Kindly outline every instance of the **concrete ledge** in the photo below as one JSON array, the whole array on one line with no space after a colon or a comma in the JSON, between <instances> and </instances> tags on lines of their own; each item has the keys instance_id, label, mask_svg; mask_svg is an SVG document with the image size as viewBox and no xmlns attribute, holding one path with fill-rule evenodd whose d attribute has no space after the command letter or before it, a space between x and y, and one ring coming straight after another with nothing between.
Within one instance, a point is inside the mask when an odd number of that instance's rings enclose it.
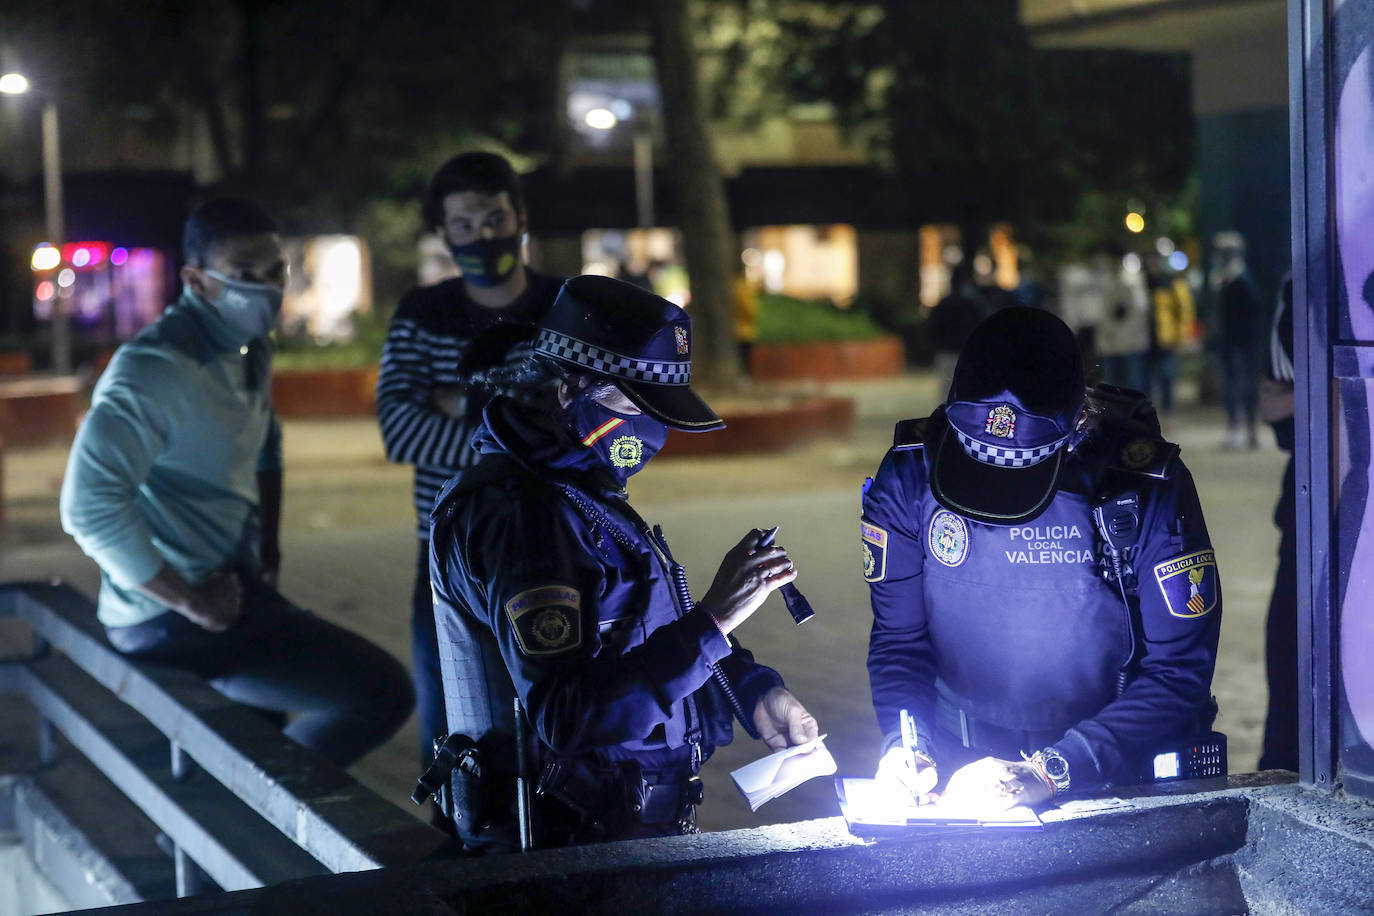
<instances>
[{"instance_id":1,"label":"concrete ledge","mask_svg":"<svg viewBox=\"0 0 1374 916\"><path fill-rule=\"evenodd\" d=\"M312 907L331 912L500 914L561 911L601 913L871 912L1104 911L1235 913L1247 908L1230 858L1246 845L1250 782L1231 784L1216 779L1206 784L1228 786L1220 791L1072 804L1049 814L1041 832L945 829L872 843L851 836L839 818L696 836L625 842L481 859L463 859L288 883L223 900L225 912L298 913Z\"/></svg>"},{"instance_id":2,"label":"concrete ledge","mask_svg":"<svg viewBox=\"0 0 1374 916\"><path fill-rule=\"evenodd\" d=\"M1238 874L1247 898L1256 912L1352 913L1374 910L1374 804L1338 798L1304 786L1287 786L1257 791L1251 796L1249 843L1236 858Z\"/></svg>"},{"instance_id":3,"label":"concrete ledge","mask_svg":"<svg viewBox=\"0 0 1374 916\"><path fill-rule=\"evenodd\" d=\"M850 836L839 818L697 836L635 841L480 859L458 859L284 883L270 888L127 909L128 914L242 913L499 914L562 912L627 914L656 913L829 912L970 914L994 912L1235 914L1368 912L1374 897L1374 808L1295 785L1293 773L1271 772L1150 788L1132 797L1074 801L1046 813L1043 832L946 829L872 843Z\"/></svg>"}]
</instances>

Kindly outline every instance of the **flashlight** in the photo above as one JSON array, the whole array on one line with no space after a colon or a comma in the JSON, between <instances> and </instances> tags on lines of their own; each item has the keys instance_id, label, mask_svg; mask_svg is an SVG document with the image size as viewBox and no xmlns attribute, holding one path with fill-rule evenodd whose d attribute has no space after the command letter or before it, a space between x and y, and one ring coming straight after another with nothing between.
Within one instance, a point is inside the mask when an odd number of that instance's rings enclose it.
<instances>
[{"instance_id":1,"label":"flashlight","mask_svg":"<svg viewBox=\"0 0 1374 916\"><path fill-rule=\"evenodd\" d=\"M793 583L788 582L779 589L788 611L797 625L801 625L813 617L815 613L809 603ZM758 547L766 547L771 545L778 530L778 525L762 534Z\"/></svg>"}]
</instances>

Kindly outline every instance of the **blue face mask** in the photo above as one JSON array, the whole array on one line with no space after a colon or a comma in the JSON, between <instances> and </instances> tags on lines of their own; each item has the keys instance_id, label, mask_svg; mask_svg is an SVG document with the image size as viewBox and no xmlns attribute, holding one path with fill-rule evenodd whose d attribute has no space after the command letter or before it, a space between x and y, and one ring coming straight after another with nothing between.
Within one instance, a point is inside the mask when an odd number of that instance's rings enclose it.
<instances>
[{"instance_id":1,"label":"blue face mask","mask_svg":"<svg viewBox=\"0 0 1374 916\"><path fill-rule=\"evenodd\" d=\"M599 460L623 487L630 476L639 471L664 446L668 433L668 426L644 414L630 416L613 412L585 394L569 407L569 416L571 427L583 445L594 450Z\"/></svg>"},{"instance_id":2,"label":"blue face mask","mask_svg":"<svg viewBox=\"0 0 1374 916\"><path fill-rule=\"evenodd\" d=\"M450 251L466 282L478 287L489 287L498 285L508 279L520 264L521 233L515 233L508 236L493 238L479 238L463 245L449 245Z\"/></svg>"},{"instance_id":3,"label":"blue face mask","mask_svg":"<svg viewBox=\"0 0 1374 916\"><path fill-rule=\"evenodd\" d=\"M251 282L233 279L213 270L205 269L203 273L217 280L224 286L218 300L212 303L226 324L240 335L245 341L265 336L271 331L281 310L283 295L282 290L270 284Z\"/></svg>"}]
</instances>

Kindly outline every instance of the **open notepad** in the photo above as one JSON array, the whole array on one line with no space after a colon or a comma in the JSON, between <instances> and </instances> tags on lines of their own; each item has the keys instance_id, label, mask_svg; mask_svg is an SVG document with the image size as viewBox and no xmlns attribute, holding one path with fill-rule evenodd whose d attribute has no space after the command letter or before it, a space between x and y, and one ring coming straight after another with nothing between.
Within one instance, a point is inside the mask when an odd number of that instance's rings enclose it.
<instances>
[{"instance_id":1,"label":"open notepad","mask_svg":"<svg viewBox=\"0 0 1374 916\"><path fill-rule=\"evenodd\" d=\"M733 771L731 776L754 812L764 803L785 793L804 782L819 776L829 776L836 772L836 763L824 744L825 734L807 743L784 749Z\"/></svg>"},{"instance_id":2,"label":"open notepad","mask_svg":"<svg viewBox=\"0 0 1374 916\"><path fill-rule=\"evenodd\" d=\"M978 811L940 803L917 805L909 792L893 793L875 779L840 778L835 781L841 810L852 832L861 835L904 831L908 828L943 826L971 826L997 828L1039 829L1043 824L1033 810L1022 805L1000 812Z\"/></svg>"}]
</instances>

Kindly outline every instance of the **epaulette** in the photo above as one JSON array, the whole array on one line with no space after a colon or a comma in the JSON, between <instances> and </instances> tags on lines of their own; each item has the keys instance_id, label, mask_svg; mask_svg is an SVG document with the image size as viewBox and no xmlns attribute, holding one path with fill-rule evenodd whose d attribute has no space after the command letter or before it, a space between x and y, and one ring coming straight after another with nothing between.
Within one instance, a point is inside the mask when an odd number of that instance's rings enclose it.
<instances>
[{"instance_id":1,"label":"epaulette","mask_svg":"<svg viewBox=\"0 0 1374 916\"><path fill-rule=\"evenodd\" d=\"M1115 447L1115 454L1108 460L1108 469L1112 471L1164 480L1169 479L1175 461L1180 453L1180 446L1160 438L1144 436L1123 437Z\"/></svg>"},{"instance_id":2,"label":"epaulette","mask_svg":"<svg viewBox=\"0 0 1374 916\"><path fill-rule=\"evenodd\" d=\"M910 450L925 447L925 433L929 418L928 418L911 419L900 421L895 425L893 450Z\"/></svg>"}]
</instances>

